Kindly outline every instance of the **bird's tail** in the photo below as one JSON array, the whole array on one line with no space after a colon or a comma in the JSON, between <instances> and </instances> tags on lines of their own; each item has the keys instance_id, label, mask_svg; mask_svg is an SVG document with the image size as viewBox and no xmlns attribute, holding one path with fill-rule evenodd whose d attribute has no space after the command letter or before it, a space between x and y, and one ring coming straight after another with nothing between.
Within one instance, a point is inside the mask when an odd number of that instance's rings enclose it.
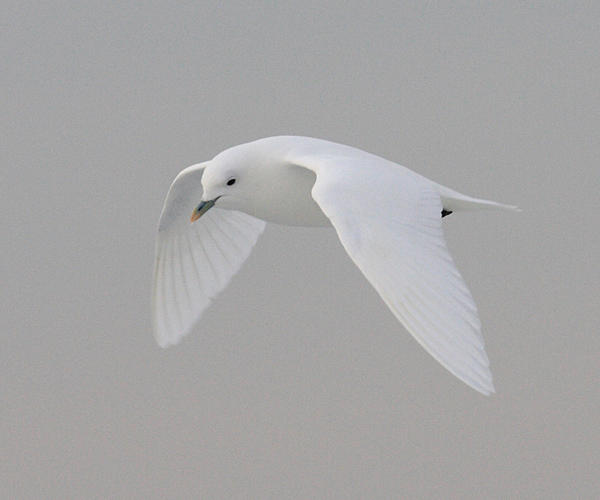
<instances>
[{"instance_id":1,"label":"bird's tail","mask_svg":"<svg viewBox=\"0 0 600 500\"><path fill-rule=\"evenodd\" d=\"M435 184L442 199L443 208L448 211L457 211L489 209L495 209L515 211L522 211L517 206L504 204L489 200L474 198L463 194L441 185Z\"/></svg>"}]
</instances>

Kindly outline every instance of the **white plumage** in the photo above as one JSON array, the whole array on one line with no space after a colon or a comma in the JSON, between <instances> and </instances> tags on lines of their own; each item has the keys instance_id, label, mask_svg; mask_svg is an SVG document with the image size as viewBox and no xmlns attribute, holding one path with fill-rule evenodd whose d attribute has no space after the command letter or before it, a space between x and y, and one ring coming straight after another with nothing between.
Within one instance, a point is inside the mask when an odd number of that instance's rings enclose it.
<instances>
[{"instance_id":1,"label":"white plumage","mask_svg":"<svg viewBox=\"0 0 600 500\"><path fill-rule=\"evenodd\" d=\"M211 161L189 167L180 173L171 186L160 219L156 248L153 301L153 323L156 340L164 347L177 343L196 323L214 296L224 288L246 259L268 221L292 225L333 225L346 251L401 323L430 354L457 377L481 393L488 394L494 391L476 306L447 249L443 234L441 212L485 208L516 209L510 206L469 197L435 183L395 163L354 148L312 138L283 136L263 139L231 148L218 155Z\"/></svg>"}]
</instances>

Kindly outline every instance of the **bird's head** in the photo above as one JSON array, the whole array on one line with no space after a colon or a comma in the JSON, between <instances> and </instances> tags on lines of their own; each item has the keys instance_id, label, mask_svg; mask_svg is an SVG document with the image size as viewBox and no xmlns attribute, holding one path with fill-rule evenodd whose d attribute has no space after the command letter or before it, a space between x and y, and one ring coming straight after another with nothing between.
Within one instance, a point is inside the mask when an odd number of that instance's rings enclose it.
<instances>
[{"instance_id":1,"label":"bird's head","mask_svg":"<svg viewBox=\"0 0 600 500\"><path fill-rule=\"evenodd\" d=\"M203 191L202 198L195 207L191 215L191 221L194 222L214 206L221 208L235 210L243 209L246 205L254 185L253 175L248 175L249 165L238 158L221 158L217 157L207 164L202 175L202 187Z\"/></svg>"},{"instance_id":2,"label":"bird's head","mask_svg":"<svg viewBox=\"0 0 600 500\"><path fill-rule=\"evenodd\" d=\"M256 141L225 150L205 164L201 178L202 194L199 200L194 200L194 207L190 218L193 223L213 207L242 212L261 219L276 222L301 217L307 210L307 206L299 204L307 197L310 208L315 204L310 196L310 191L314 184L315 177L313 173L292 164L288 160L285 148L280 148L272 151Z\"/></svg>"}]
</instances>

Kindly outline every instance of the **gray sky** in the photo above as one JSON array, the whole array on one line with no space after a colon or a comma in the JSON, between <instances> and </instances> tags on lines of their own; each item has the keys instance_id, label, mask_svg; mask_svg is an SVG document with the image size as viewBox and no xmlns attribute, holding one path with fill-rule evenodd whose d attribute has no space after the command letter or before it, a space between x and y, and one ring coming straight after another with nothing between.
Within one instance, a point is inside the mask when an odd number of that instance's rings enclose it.
<instances>
[{"instance_id":1,"label":"gray sky","mask_svg":"<svg viewBox=\"0 0 600 500\"><path fill-rule=\"evenodd\" d=\"M0 496L28 498L483 498L539 498L592 497L599 493L599 253L600 9L593 2L497 2L475 7L474 3L392 2L371 6L364 2L172 2L17 2L4 7L2 34L2 256L0 382ZM478 304L498 394L486 399L450 375L410 338L345 254L332 230L269 226L246 265L183 344L165 351L156 346L150 330L150 292L156 222L169 184L179 170L241 142L276 134L312 135L356 146L396 161L461 192L522 206L522 214L484 212L452 215L444 222L450 248Z\"/></svg>"}]
</instances>

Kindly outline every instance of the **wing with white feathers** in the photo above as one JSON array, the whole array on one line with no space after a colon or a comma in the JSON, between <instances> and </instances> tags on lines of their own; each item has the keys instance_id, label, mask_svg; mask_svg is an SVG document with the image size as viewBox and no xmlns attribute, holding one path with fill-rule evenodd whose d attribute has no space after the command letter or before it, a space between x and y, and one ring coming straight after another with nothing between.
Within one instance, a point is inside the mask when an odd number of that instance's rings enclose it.
<instances>
[{"instance_id":1,"label":"wing with white feathers","mask_svg":"<svg viewBox=\"0 0 600 500\"><path fill-rule=\"evenodd\" d=\"M212 298L224 288L249 255L265 226L265 222L241 212L212 208L194 223L190 223L190 215L202 196L201 178L203 166L199 165L187 168L179 174L171 186L162 211L157 236L152 307L154 333L159 346L164 347L175 344L194 326L210 303Z\"/></svg>"},{"instance_id":2,"label":"wing with white feathers","mask_svg":"<svg viewBox=\"0 0 600 500\"><path fill-rule=\"evenodd\" d=\"M442 206L440 194L435 184L405 168L372 155L349 156L343 155L308 155L291 160L296 164L314 171L317 177L312 193L314 199L332 222L345 249L397 318L422 346L448 370L474 389L486 395L494 391L488 358L485 352L480 323L474 301L450 255L443 235L441 214ZM365 193L372 194L365 199Z\"/></svg>"}]
</instances>

